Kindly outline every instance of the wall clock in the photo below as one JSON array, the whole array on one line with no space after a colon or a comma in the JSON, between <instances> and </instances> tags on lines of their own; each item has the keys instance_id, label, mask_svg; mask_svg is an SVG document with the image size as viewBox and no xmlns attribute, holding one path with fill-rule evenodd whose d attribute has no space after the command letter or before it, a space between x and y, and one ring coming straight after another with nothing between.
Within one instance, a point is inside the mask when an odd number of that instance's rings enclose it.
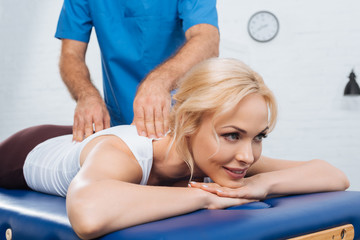
<instances>
[{"instance_id":1,"label":"wall clock","mask_svg":"<svg viewBox=\"0 0 360 240\"><path fill-rule=\"evenodd\" d=\"M278 33L279 29L279 22L277 18L273 13L266 11L259 11L252 15L248 23L248 30L250 37L259 42L266 42L270 41L275 38Z\"/></svg>"}]
</instances>

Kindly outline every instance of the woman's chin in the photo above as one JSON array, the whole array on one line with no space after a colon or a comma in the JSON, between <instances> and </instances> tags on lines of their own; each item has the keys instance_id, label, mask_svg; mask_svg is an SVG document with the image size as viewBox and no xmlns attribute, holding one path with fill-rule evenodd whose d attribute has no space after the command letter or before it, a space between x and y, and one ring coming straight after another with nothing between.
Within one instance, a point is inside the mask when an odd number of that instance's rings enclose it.
<instances>
[{"instance_id":1,"label":"woman's chin","mask_svg":"<svg viewBox=\"0 0 360 240\"><path fill-rule=\"evenodd\" d=\"M234 188L238 188L243 186L244 185L243 183L243 179L231 180L230 179L226 180L220 179L222 180L215 181L217 180L214 180L216 183L223 187Z\"/></svg>"}]
</instances>

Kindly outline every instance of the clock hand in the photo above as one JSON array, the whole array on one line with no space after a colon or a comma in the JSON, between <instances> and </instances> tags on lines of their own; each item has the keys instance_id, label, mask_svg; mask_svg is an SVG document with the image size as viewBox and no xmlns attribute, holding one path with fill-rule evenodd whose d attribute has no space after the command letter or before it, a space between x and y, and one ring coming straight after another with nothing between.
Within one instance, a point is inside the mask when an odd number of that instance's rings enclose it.
<instances>
[{"instance_id":1,"label":"clock hand","mask_svg":"<svg viewBox=\"0 0 360 240\"><path fill-rule=\"evenodd\" d=\"M259 31L267 27L269 25L267 24L263 24L265 25L261 25L257 30Z\"/></svg>"}]
</instances>

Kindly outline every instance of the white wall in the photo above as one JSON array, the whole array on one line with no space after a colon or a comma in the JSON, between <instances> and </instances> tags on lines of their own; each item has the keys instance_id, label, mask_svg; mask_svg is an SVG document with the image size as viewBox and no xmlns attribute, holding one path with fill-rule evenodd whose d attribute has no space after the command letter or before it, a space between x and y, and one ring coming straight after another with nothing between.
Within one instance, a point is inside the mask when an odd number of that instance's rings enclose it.
<instances>
[{"instance_id":1,"label":"white wall","mask_svg":"<svg viewBox=\"0 0 360 240\"><path fill-rule=\"evenodd\" d=\"M0 89L0 141L20 129L26 127L44 123L65 124L71 125L75 103L71 98L59 75L58 66L61 44L60 40L54 38L58 18L63 2L59 0L0 0L0 80L1 84ZM93 79L99 89L102 89L99 53L97 46L95 34L94 33L90 43L87 59Z\"/></svg>"},{"instance_id":2,"label":"white wall","mask_svg":"<svg viewBox=\"0 0 360 240\"><path fill-rule=\"evenodd\" d=\"M298 1L294 0L259 0L255 1L222 0L218 1L219 20L221 29L221 56L242 59L261 74L275 93L279 102L280 114L278 124L275 130L264 143L264 153L270 156L303 160L315 158L325 159L345 171L348 175L352 184L351 189L360 190L360 179L359 175L360 167L360 97L350 98L342 95L350 73L353 68L360 84L360 8L360 2L356 0L339 1L335 0L326 1L322 0L313 1L307 0ZM267 10L273 12L278 18L280 22L280 32L274 40L268 43L259 43L252 40L247 33L247 22L251 15L260 10Z\"/></svg>"},{"instance_id":3,"label":"white wall","mask_svg":"<svg viewBox=\"0 0 360 240\"><path fill-rule=\"evenodd\" d=\"M242 59L262 75L267 83L274 91L279 102L280 114L278 125L275 130L264 143L264 153L270 156L303 160L314 158L325 159L345 171L351 180L353 190L360 190L360 139L360 97L351 98L342 96L350 72L353 68L360 84L360 3L356 0L319 0L315 1L305 0L300 1L294 0L218 0L219 23L221 30L221 56ZM60 79L57 66L60 48L60 42L53 37L59 12L62 4L60 0L1 0L0 5L0 115L0 141L21 128L42 123L71 124L75 105ZM268 43L259 43L252 40L247 34L247 22L251 15L260 10L272 11L280 20L280 32L274 40ZM101 88L101 73L98 49L96 45L96 39L92 38L87 59L91 70L92 77L98 87Z\"/></svg>"}]
</instances>

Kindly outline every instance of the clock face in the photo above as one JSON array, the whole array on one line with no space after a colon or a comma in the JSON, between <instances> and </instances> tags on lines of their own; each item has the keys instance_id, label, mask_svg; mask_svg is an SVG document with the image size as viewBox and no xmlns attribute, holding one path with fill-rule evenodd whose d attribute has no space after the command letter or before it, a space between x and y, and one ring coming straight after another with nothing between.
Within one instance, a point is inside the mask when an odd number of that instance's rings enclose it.
<instances>
[{"instance_id":1,"label":"clock face","mask_svg":"<svg viewBox=\"0 0 360 240\"><path fill-rule=\"evenodd\" d=\"M250 19L248 23L248 31L250 36L255 40L261 42L267 42L273 39L277 34L279 30L279 23L275 15L270 12L266 11L262 11L255 13Z\"/></svg>"}]
</instances>

